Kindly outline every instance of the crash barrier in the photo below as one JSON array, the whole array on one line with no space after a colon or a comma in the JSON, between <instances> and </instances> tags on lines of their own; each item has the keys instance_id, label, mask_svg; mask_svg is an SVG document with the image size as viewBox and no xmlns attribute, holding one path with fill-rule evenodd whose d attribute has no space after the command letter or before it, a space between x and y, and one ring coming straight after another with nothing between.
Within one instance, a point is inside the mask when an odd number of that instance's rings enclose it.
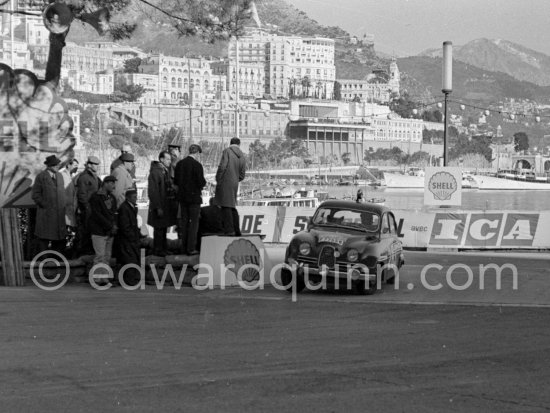
<instances>
[{"instance_id":1,"label":"crash barrier","mask_svg":"<svg viewBox=\"0 0 550 413\"><path fill-rule=\"evenodd\" d=\"M397 234L406 248L449 248L472 249L550 249L550 211L489 211L438 209L428 210L393 210L397 225ZM314 213L315 208L304 208L265 206L267 207L238 207L242 234L247 235L262 235L265 243L289 243L294 234L306 228L308 220ZM141 231L152 236L152 228L143 226ZM140 214L146 223L147 210L140 210ZM177 238L175 231L173 227L169 231L169 237Z\"/></svg>"}]
</instances>

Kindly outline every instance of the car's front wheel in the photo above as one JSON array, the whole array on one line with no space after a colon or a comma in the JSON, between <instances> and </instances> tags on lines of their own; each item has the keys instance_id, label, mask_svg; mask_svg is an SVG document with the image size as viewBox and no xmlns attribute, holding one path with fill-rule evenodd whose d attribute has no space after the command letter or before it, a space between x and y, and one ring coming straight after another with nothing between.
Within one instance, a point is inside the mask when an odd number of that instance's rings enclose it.
<instances>
[{"instance_id":1,"label":"car's front wheel","mask_svg":"<svg viewBox=\"0 0 550 413\"><path fill-rule=\"evenodd\" d=\"M281 278L282 286L290 293L294 291L297 292L301 292L305 287L305 282L302 276L296 273L293 277L293 272L287 268L283 268L281 271Z\"/></svg>"},{"instance_id":2,"label":"car's front wheel","mask_svg":"<svg viewBox=\"0 0 550 413\"><path fill-rule=\"evenodd\" d=\"M373 295L377 290L377 284L376 280L371 281L365 280L356 280L353 285L354 292L361 295Z\"/></svg>"}]
</instances>

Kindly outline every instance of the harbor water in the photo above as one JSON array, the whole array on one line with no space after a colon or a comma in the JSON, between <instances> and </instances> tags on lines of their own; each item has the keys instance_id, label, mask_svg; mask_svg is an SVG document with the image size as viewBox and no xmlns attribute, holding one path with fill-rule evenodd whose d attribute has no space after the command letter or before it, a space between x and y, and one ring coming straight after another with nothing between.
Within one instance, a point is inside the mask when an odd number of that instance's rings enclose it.
<instances>
[{"instance_id":1,"label":"harbor water","mask_svg":"<svg viewBox=\"0 0 550 413\"><path fill-rule=\"evenodd\" d=\"M537 211L550 210L550 191L526 190L511 191L507 190L500 191L496 190L480 190L464 189L462 193L462 209L469 210L514 210ZM422 189L400 189L357 186L314 186L309 188L327 191L330 197L341 198L354 198L359 187L363 190L365 199L374 198L385 198L385 205L393 209L405 209L418 210L423 208L424 193Z\"/></svg>"}]
</instances>

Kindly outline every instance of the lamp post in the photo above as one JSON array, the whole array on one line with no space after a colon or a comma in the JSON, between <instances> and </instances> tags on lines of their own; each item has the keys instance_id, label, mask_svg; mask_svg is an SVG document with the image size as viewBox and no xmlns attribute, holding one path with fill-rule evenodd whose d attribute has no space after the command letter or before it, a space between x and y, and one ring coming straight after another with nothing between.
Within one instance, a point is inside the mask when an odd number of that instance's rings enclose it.
<instances>
[{"instance_id":1,"label":"lamp post","mask_svg":"<svg viewBox=\"0 0 550 413\"><path fill-rule=\"evenodd\" d=\"M448 96L452 91L452 41L444 41L443 44L443 62L442 85L442 91L444 94L444 140L443 161L445 168L448 164L448 142L447 138Z\"/></svg>"}]
</instances>

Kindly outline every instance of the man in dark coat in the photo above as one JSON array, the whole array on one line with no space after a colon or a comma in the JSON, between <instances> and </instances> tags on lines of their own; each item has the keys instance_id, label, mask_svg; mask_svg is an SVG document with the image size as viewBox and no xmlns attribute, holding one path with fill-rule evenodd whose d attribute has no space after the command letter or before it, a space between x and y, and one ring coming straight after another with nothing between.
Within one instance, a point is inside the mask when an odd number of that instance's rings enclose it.
<instances>
[{"instance_id":1,"label":"man in dark coat","mask_svg":"<svg viewBox=\"0 0 550 413\"><path fill-rule=\"evenodd\" d=\"M76 217L77 227L75 243L77 248L77 254L84 255L94 254L94 250L92 245L91 236L88 225L91 213L89 201L92 195L100 189L102 182L97 173L100 162L99 158L95 156L89 156L85 165L85 170L75 178L75 187L77 202Z\"/></svg>"},{"instance_id":2,"label":"man in dark coat","mask_svg":"<svg viewBox=\"0 0 550 413\"><path fill-rule=\"evenodd\" d=\"M117 263L122 267L128 264L140 265L140 240L141 236L137 218L138 209L137 206L137 190L133 189L128 189L125 194L125 200L118 210L118 232L115 240ZM127 268L123 274L125 282L132 285L138 281L140 275L136 268Z\"/></svg>"},{"instance_id":3,"label":"man in dark coat","mask_svg":"<svg viewBox=\"0 0 550 413\"><path fill-rule=\"evenodd\" d=\"M148 193L150 202L149 206L147 223L154 228L153 254L159 256L166 256L167 250L167 241L166 236L168 227L175 225L177 210L175 191L169 173L169 169L171 161L171 155L166 151L162 151L159 155L159 161L152 161L148 181Z\"/></svg>"},{"instance_id":4,"label":"man in dark coat","mask_svg":"<svg viewBox=\"0 0 550 413\"><path fill-rule=\"evenodd\" d=\"M224 233L227 235L235 235L240 236L239 216L236 208L238 188L240 182L245 178L246 166L244 155L240 149L240 139L235 137L230 140L230 146L224 150L217 170L216 177L215 204L221 207L224 227Z\"/></svg>"},{"instance_id":5,"label":"man in dark coat","mask_svg":"<svg viewBox=\"0 0 550 413\"><path fill-rule=\"evenodd\" d=\"M65 247L67 233L65 220L66 198L63 179L62 175L58 172L60 161L55 155L50 155L45 160L46 169L37 175L32 188L32 198L37 206L36 225L35 234L38 239L38 247L40 252L50 249L60 252L64 252Z\"/></svg>"},{"instance_id":6,"label":"man in dark coat","mask_svg":"<svg viewBox=\"0 0 550 413\"><path fill-rule=\"evenodd\" d=\"M224 233L223 227L223 223L221 213L221 208L214 203L214 198L210 198L208 206L201 207L200 213L199 224L199 251L201 242L203 236L214 235L220 235Z\"/></svg>"},{"instance_id":7,"label":"man in dark coat","mask_svg":"<svg viewBox=\"0 0 550 413\"><path fill-rule=\"evenodd\" d=\"M198 254L197 245L197 240L200 211L200 207L202 203L202 190L206 184L203 168L198 159L202 150L199 145L193 144L189 148L189 155L185 158L178 162L175 172L175 183L178 189L178 197L181 215L182 253L189 255Z\"/></svg>"},{"instance_id":8,"label":"man in dark coat","mask_svg":"<svg viewBox=\"0 0 550 413\"><path fill-rule=\"evenodd\" d=\"M175 170L176 166L180 159L181 153L181 145L175 144L169 144L168 146L168 150L171 156L171 164L169 169L170 171L170 176L173 182L175 182Z\"/></svg>"},{"instance_id":9,"label":"man in dark coat","mask_svg":"<svg viewBox=\"0 0 550 413\"><path fill-rule=\"evenodd\" d=\"M89 223L89 228L92 235L92 241L95 253L93 265L102 264L109 266L112 253L113 241L118 229L117 224L117 209L116 200L113 194L115 186L116 178L110 175L104 179L102 187L94 194L90 197L90 203L91 213ZM97 284L102 284L107 283L106 277L110 275L105 268L99 268L94 271L94 276L102 280Z\"/></svg>"}]
</instances>

